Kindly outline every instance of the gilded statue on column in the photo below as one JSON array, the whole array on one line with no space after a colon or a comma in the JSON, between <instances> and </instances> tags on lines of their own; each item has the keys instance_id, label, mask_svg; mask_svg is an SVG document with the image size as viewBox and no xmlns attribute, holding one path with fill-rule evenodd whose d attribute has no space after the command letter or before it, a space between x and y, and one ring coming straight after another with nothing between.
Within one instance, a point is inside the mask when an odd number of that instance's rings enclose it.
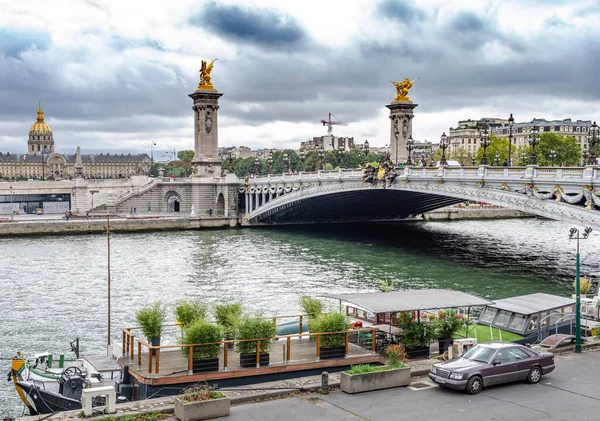
<instances>
[{"instance_id":1,"label":"gilded statue on column","mask_svg":"<svg viewBox=\"0 0 600 421\"><path fill-rule=\"evenodd\" d=\"M216 90L212 83L210 74L213 68L214 62L218 59L213 59L208 65L206 61L202 60L201 64L200 75L200 81L197 90Z\"/></svg>"},{"instance_id":2,"label":"gilded statue on column","mask_svg":"<svg viewBox=\"0 0 600 421\"><path fill-rule=\"evenodd\" d=\"M411 81L407 77L402 81L390 81L395 86L397 94L396 98L391 103L406 102L412 102L408 96L408 92L411 87L415 81L419 79L419 77Z\"/></svg>"}]
</instances>

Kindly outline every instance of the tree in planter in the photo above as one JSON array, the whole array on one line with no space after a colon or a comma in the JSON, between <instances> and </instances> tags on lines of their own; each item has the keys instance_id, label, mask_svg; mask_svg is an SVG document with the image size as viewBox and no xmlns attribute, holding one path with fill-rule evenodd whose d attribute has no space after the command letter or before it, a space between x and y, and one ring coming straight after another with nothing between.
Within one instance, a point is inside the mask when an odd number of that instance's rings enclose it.
<instances>
[{"instance_id":1,"label":"tree in planter","mask_svg":"<svg viewBox=\"0 0 600 421\"><path fill-rule=\"evenodd\" d=\"M335 312L333 313L325 313L320 315L313 319L309 319L309 330L311 334L319 333L347 331L348 318L344 315L340 313ZM320 335L320 353L322 359L333 358L343 358L345 351L345 333L335 334Z\"/></svg>"},{"instance_id":2,"label":"tree in planter","mask_svg":"<svg viewBox=\"0 0 600 421\"><path fill-rule=\"evenodd\" d=\"M217 304L215 307L215 317L218 324L222 326L225 339L234 339L236 336L236 329L242 314L242 305L238 302L234 302L232 303L227 303Z\"/></svg>"},{"instance_id":3,"label":"tree in planter","mask_svg":"<svg viewBox=\"0 0 600 421\"><path fill-rule=\"evenodd\" d=\"M255 358L256 354L257 341L253 341L249 339L262 339L259 344L260 350L260 365L267 365L269 362L269 351L272 343L271 339L263 339L275 336L276 332L276 325L270 320L265 319L260 315L249 316L245 315L240 321L237 327L237 339L250 341L237 342L235 345L237 351L240 355L240 365L243 367L255 366L256 362Z\"/></svg>"},{"instance_id":4,"label":"tree in planter","mask_svg":"<svg viewBox=\"0 0 600 421\"><path fill-rule=\"evenodd\" d=\"M451 343L455 335L462 327L463 323L463 319L461 314L457 313L453 310L447 312L443 310L439 310L437 314L437 319L434 320L435 335L439 341L439 350L440 354L443 354Z\"/></svg>"},{"instance_id":5,"label":"tree in planter","mask_svg":"<svg viewBox=\"0 0 600 421\"><path fill-rule=\"evenodd\" d=\"M181 300L177 302L175 309L175 313L177 320L177 324L184 328L190 325L197 320L204 319L206 318L207 310L206 305L202 304L197 300Z\"/></svg>"},{"instance_id":6,"label":"tree in planter","mask_svg":"<svg viewBox=\"0 0 600 421\"><path fill-rule=\"evenodd\" d=\"M406 346L406 350L409 354L418 350L427 350L426 354L429 355L429 344L435 336L435 329L433 323L424 317L419 321L413 318L412 312L404 312L399 315L399 320L404 329L403 340Z\"/></svg>"},{"instance_id":7,"label":"tree in planter","mask_svg":"<svg viewBox=\"0 0 600 421\"><path fill-rule=\"evenodd\" d=\"M313 319L323 313L323 304L320 300L307 296L302 296L300 299L300 304L302 308L304 313L308 316L309 319Z\"/></svg>"},{"instance_id":8,"label":"tree in planter","mask_svg":"<svg viewBox=\"0 0 600 421\"><path fill-rule=\"evenodd\" d=\"M154 303L155 304L144 306L136 312L136 319L144 334L148 339L152 346L159 346L162 329L166 316L166 308L158 302Z\"/></svg>"},{"instance_id":9,"label":"tree in planter","mask_svg":"<svg viewBox=\"0 0 600 421\"><path fill-rule=\"evenodd\" d=\"M197 320L183 329L183 334L182 343L191 345L200 344L209 344L192 347L192 355L194 360L193 365L194 372L218 370L219 364L218 357L220 353L220 342L223 336L222 328L215 324L209 323L201 319ZM183 347L182 352L185 356L189 356L189 347Z\"/></svg>"}]
</instances>

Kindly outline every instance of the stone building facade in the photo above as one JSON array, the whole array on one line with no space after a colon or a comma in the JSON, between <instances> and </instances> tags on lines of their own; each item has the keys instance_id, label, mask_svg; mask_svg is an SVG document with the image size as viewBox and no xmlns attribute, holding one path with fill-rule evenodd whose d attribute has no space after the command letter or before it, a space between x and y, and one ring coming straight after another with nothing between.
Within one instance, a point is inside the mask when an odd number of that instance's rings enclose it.
<instances>
[{"instance_id":1,"label":"stone building facade","mask_svg":"<svg viewBox=\"0 0 600 421\"><path fill-rule=\"evenodd\" d=\"M75 166L78 154L60 154L56 152L53 133L49 125L45 122L43 111L39 103L36 122L31 126L27 143L27 152L23 154L5 153L0 152L0 178L11 179L70 179L76 175ZM80 156L83 167L83 177L88 178L98 178L102 179L119 178L127 178L131 176L148 174L151 166L151 158L146 154L101 154L81 154Z\"/></svg>"}]
</instances>

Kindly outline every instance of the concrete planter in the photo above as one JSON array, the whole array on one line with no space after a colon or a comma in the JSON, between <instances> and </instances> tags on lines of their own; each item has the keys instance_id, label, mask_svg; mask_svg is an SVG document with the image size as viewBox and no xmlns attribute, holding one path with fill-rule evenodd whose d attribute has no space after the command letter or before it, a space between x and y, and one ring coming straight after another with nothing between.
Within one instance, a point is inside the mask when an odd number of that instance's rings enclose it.
<instances>
[{"instance_id":1,"label":"concrete planter","mask_svg":"<svg viewBox=\"0 0 600 421\"><path fill-rule=\"evenodd\" d=\"M230 416L230 398L226 396L224 398L195 402L182 402L179 398L175 398L174 413L177 418L181 421L190 421L203 420L227 416Z\"/></svg>"},{"instance_id":2,"label":"concrete planter","mask_svg":"<svg viewBox=\"0 0 600 421\"><path fill-rule=\"evenodd\" d=\"M341 373L340 384L341 391L351 394L396 387L406 386L410 385L411 377L411 370L409 366L404 368L392 369L369 373L351 375L344 372Z\"/></svg>"}]
</instances>

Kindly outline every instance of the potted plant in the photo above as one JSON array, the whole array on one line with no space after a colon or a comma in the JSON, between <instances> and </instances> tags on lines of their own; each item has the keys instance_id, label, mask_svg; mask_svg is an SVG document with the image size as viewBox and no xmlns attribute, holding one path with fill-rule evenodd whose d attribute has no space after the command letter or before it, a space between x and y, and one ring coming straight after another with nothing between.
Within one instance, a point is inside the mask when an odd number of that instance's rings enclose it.
<instances>
[{"instance_id":1,"label":"potted plant","mask_svg":"<svg viewBox=\"0 0 600 421\"><path fill-rule=\"evenodd\" d=\"M581 276L583 277L580 277L580 295L584 297L589 293L592 287L592 279L585 276ZM576 288L576 279L573 284L574 291Z\"/></svg>"},{"instance_id":2,"label":"potted plant","mask_svg":"<svg viewBox=\"0 0 600 421\"><path fill-rule=\"evenodd\" d=\"M160 338L166 315L165 307L158 302L151 305L147 305L143 307L136 312L136 319L144 334L148 338L148 342L153 346L160 346ZM151 354L155 355L155 349Z\"/></svg>"},{"instance_id":3,"label":"potted plant","mask_svg":"<svg viewBox=\"0 0 600 421\"><path fill-rule=\"evenodd\" d=\"M221 327L215 324L209 323L201 319L199 319L184 328L183 333L182 343L187 345L204 344L209 344L207 345L192 346L193 368L193 373L209 371L218 371L219 367L220 342L223 336ZM189 347L183 347L182 350L185 356L189 357Z\"/></svg>"},{"instance_id":4,"label":"potted plant","mask_svg":"<svg viewBox=\"0 0 600 421\"><path fill-rule=\"evenodd\" d=\"M257 342L249 339L263 339L259 345L260 349L259 366L269 365L269 352L271 344L271 339L265 339L275 336L276 332L276 325L270 320L266 320L260 315L250 316L246 315L239 321L237 333L240 340L251 340L249 341L238 342L235 344L236 350L240 355L240 366L247 368L256 366L256 360Z\"/></svg>"},{"instance_id":5,"label":"potted plant","mask_svg":"<svg viewBox=\"0 0 600 421\"><path fill-rule=\"evenodd\" d=\"M222 392L214 390L207 386L202 387L194 386L185 390L182 395L175 397L174 413L177 418L182 421L195 421L227 416L230 416L230 398Z\"/></svg>"},{"instance_id":6,"label":"potted plant","mask_svg":"<svg viewBox=\"0 0 600 421\"><path fill-rule=\"evenodd\" d=\"M232 303L227 303L217 304L215 307L215 317L218 324L222 326L225 340L230 340L235 339L236 333L237 325L242 314L242 305L238 302L234 302ZM229 348L233 348L233 343L228 343Z\"/></svg>"},{"instance_id":7,"label":"potted plant","mask_svg":"<svg viewBox=\"0 0 600 421\"><path fill-rule=\"evenodd\" d=\"M307 296L302 296L300 299L300 305L303 309L303 313L307 315L309 319L313 319L322 314L323 310L323 304L320 300Z\"/></svg>"},{"instance_id":8,"label":"potted plant","mask_svg":"<svg viewBox=\"0 0 600 421\"><path fill-rule=\"evenodd\" d=\"M175 315L177 320L177 324L183 328L184 328L190 325L195 321L199 319L205 319L207 311L206 305L201 303L197 300L181 300L176 303L175 311Z\"/></svg>"},{"instance_id":9,"label":"potted plant","mask_svg":"<svg viewBox=\"0 0 600 421\"><path fill-rule=\"evenodd\" d=\"M411 312L402 312L399 317L400 324L402 325L404 330L403 335L403 341L405 345L406 353L409 358L425 358L429 357L429 345L431 341L435 336L435 329L432 322L427 319L429 318L424 317L419 321L415 320Z\"/></svg>"},{"instance_id":10,"label":"potted plant","mask_svg":"<svg viewBox=\"0 0 600 421\"><path fill-rule=\"evenodd\" d=\"M334 312L321 314L313 319L309 320L309 331L314 339L316 337L315 333L338 332L346 331L348 321L347 317L340 313ZM326 359L343 358L345 355L345 333L338 334L328 334L320 335L320 359Z\"/></svg>"},{"instance_id":11,"label":"potted plant","mask_svg":"<svg viewBox=\"0 0 600 421\"><path fill-rule=\"evenodd\" d=\"M386 365L382 366L364 364L352 366L351 369L341 373L340 382L340 386L341 390L347 393L356 393L410 385L411 377L411 368L405 366L407 359L405 348L400 345L392 345L387 348L386 352L387 358Z\"/></svg>"},{"instance_id":12,"label":"potted plant","mask_svg":"<svg viewBox=\"0 0 600 421\"><path fill-rule=\"evenodd\" d=\"M439 343L439 351L440 355L444 354L447 351L448 347L452 345L454 336L455 336L456 332L460 330L463 324L463 319L461 314L457 313L453 310L446 312L443 310L439 310L437 314L437 319L434 320L435 333Z\"/></svg>"}]
</instances>

